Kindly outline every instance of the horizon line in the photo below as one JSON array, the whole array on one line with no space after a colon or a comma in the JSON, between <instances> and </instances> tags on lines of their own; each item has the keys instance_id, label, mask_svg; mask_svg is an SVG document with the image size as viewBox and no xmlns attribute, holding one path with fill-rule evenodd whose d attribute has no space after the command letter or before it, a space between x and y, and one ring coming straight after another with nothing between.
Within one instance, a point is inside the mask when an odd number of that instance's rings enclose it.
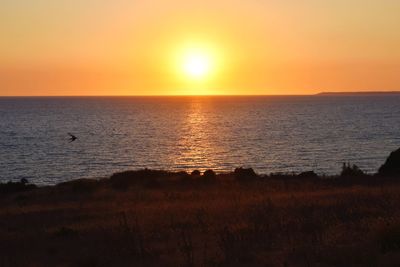
<instances>
[{"instance_id":1,"label":"horizon line","mask_svg":"<svg viewBox=\"0 0 400 267\"><path fill-rule=\"evenodd\" d=\"M113 95L109 94L111 95L0 95L0 99L2 97L208 97L213 96L217 97L232 96L230 97L238 96L236 97L245 96L255 96L253 97L262 96L307 96L318 95L316 94L201 94L197 95L193 94L157 94L151 95L153 94L145 95Z\"/></svg>"},{"instance_id":2,"label":"horizon line","mask_svg":"<svg viewBox=\"0 0 400 267\"><path fill-rule=\"evenodd\" d=\"M400 90L396 91L336 91L338 92L332 91L322 91L317 93L303 94L198 94L200 95L192 94L159 94L139 95L141 94L136 95L132 94L133 95L114 95L110 94L102 95L0 95L0 98L4 98L11 97L16 98L21 97L21 98L25 97L29 98L42 97L252 97L275 96L307 96L330 95L340 95L363 94L400 94Z\"/></svg>"}]
</instances>

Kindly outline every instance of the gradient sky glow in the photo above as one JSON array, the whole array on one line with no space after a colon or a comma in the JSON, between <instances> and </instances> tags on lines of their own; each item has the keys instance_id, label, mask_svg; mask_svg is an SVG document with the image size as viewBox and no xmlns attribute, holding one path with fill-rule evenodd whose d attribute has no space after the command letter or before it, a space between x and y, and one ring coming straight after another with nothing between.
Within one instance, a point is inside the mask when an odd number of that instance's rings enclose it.
<instances>
[{"instance_id":1,"label":"gradient sky glow","mask_svg":"<svg viewBox=\"0 0 400 267\"><path fill-rule=\"evenodd\" d=\"M1 0L0 5L0 95L144 95L195 94L308 94L323 91L389 91L400 90L400 0L225 0L206 0L198 1L176 0L133 1L129 0ZM218 64L212 76L202 82L186 79L176 66L178 58L188 46L198 46L210 51Z\"/></svg>"}]
</instances>

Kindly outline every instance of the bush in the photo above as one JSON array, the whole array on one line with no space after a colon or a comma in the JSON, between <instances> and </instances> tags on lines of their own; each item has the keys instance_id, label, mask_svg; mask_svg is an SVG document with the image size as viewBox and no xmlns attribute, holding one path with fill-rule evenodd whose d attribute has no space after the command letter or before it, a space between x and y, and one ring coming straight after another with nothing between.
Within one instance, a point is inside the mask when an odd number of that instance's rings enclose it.
<instances>
[{"instance_id":1,"label":"bush","mask_svg":"<svg viewBox=\"0 0 400 267\"><path fill-rule=\"evenodd\" d=\"M175 174L176 175L179 177L186 177L190 175L185 171L180 171Z\"/></svg>"},{"instance_id":2,"label":"bush","mask_svg":"<svg viewBox=\"0 0 400 267\"><path fill-rule=\"evenodd\" d=\"M310 179L317 179L318 177L318 175L313 171L305 171L307 172L303 172L298 175L299 178Z\"/></svg>"},{"instance_id":3,"label":"bush","mask_svg":"<svg viewBox=\"0 0 400 267\"><path fill-rule=\"evenodd\" d=\"M202 173L198 170L193 170L191 173L192 176L200 176L201 174Z\"/></svg>"},{"instance_id":4,"label":"bush","mask_svg":"<svg viewBox=\"0 0 400 267\"><path fill-rule=\"evenodd\" d=\"M239 167L241 168L236 168L234 171L234 175L235 179L241 182L253 181L257 179L258 177L258 176L254 171L252 168L245 168Z\"/></svg>"},{"instance_id":5,"label":"bush","mask_svg":"<svg viewBox=\"0 0 400 267\"><path fill-rule=\"evenodd\" d=\"M342 170L341 174L339 175L342 177L357 177L364 176L365 174L358 166L353 164L352 166L348 163L349 164L343 163Z\"/></svg>"},{"instance_id":6,"label":"bush","mask_svg":"<svg viewBox=\"0 0 400 267\"><path fill-rule=\"evenodd\" d=\"M13 182L9 181L8 183L0 183L0 194L5 194L18 192L22 192L32 190L37 188L37 186L33 184L29 184L29 182L24 178L19 182Z\"/></svg>"},{"instance_id":7,"label":"bush","mask_svg":"<svg viewBox=\"0 0 400 267\"><path fill-rule=\"evenodd\" d=\"M158 178L163 177L171 176L171 174L165 171L161 171L145 169L144 170L132 171L119 172L114 174L110 177L109 182L114 189L121 190L125 190L132 186L156 187L160 184Z\"/></svg>"},{"instance_id":8,"label":"bush","mask_svg":"<svg viewBox=\"0 0 400 267\"><path fill-rule=\"evenodd\" d=\"M58 184L57 187L70 190L74 193L90 193L94 192L97 188L99 184L97 180L93 179L79 179L75 180Z\"/></svg>"},{"instance_id":9,"label":"bush","mask_svg":"<svg viewBox=\"0 0 400 267\"><path fill-rule=\"evenodd\" d=\"M212 170L207 170L203 173L202 177L202 181L206 183L212 183L216 182L216 173Z\"/></svg>"}]
</instances>

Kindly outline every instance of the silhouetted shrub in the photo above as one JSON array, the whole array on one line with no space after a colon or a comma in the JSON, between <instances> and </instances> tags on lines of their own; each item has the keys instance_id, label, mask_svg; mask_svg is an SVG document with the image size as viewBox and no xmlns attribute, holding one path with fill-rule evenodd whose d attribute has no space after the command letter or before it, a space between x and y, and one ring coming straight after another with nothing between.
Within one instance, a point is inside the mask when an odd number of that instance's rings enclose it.
<instances>
[{"instance_id":1,"label":"silhouetted shrub","mask_svg":"<svg viewBox=\"0 0 400 267\"><path fill-rule=\"evenodd\" d=\"M159 186L159 178L171 176L171 173L163 171L144 169L145 170L132 171L128 171L116 173L111 176L109 180L111 186L115 189L121 190L125 190L132 186L156 187Z\"/></svg>"},{"instance_id":2,"label":"silhouetted shrub","mask_svg":"<svg viewBox=\"0 0 400 267\"><path fill-rule=\"evenodd\" d=\"M307 172L303 172L298 175L298 177L304 179L302 178L309 179L317 179L318 177L318 175L313 171L305 171Z\"/></svg>"},{"instance_id":3,"label":"silhouetted shrub","mask_svg":"<svg viewBox=\"0 0 400 267\"><path fill-rule=\"evenodd\" d=\"M400 175L400 149L397 150L392 152L391 153L384 164L379 168L378 174L381 175L387 176Z\"/></svg>"},{"instance_id":4,"label":"silhouetted shrub","mask_svg":"<svg viewBox=\"0 0 400 267\"><path fill-rule=\"evenodd\" d=\"M93 179L79 179L75 180L61 183L56 186L63 189L71 190L74 193L89 193L93 192L97 189L99 184L97 180Z\"/></svg>"},{"instance_id":5,"label":"silhouetted shrub","mask_svg":"<svg viewBox=\"0 0 400 267\"><path fill-rule=\"evenodd\" d=\"M4 194L11 193L28 191L33 189L37 188L37 186L33 184L29 184L27 179L23 178L20 182L12 182L10 181L6 183L0 183L0 194Z\"/></svg>"},{"instance_id":6,"label":"silhouetted shrub","mask_svg":"<svg viewBox=\"0 0 400 267\"><path fill-rule=\"evenodd\" d=\"M244 168L240 167L235 169L234 172L235 179L241 182L253 181L257 179L258 177L258 176L254 171L252 168Z\"/></svg>"},{"instance_id":7,"label":"silhouetted shrub","mask_svg":"<svg viewBox=\"0 0 400 267\"><path fill-rule=\"evenodd\" d=\"M200 176L201 174L202 173L198 170L193 170L191 173L192 176Z\"/></svg>"},{"instance_id":8,"label":"silhouetted shrub","mask_svg":"<svg viewBox=\"0 0 400 267\"><path fill-rule=\"evenodd\" d=\"M358 166L353 164L353 165L348 164L344 163L343 164L341 174L340 176L343 177L357 177L364 176L365 174Z\"/></svg>"},{"instance_id":9,"label":"silhouetted shrub","mask_svg":"<svg viewBox=\"0 0 400 267\"><path fill-rule=\"evenodd\" d=\"M185 171L180 171L176 173L177 176L182 177L189 176L189 174Z\"/></svg>"},{"instance_id":10,"label":"silhouetted shrub","mask_svg":"<svg viewBox=\"0 0 400 267\"><path fill-rule=\"evenodd\" d=\"M216 173L212 170L206 170L203 174L201 178L202 182L208 183L212 183L216 181Z\"/></svg>"}]
</instances>

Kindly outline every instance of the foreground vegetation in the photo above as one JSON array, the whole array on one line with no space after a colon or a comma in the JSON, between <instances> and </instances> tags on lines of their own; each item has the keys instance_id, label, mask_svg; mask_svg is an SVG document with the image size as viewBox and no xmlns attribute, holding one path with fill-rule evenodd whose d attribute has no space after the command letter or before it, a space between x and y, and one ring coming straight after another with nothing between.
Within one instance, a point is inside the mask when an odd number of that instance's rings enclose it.
<instances>
[{"instance_id":1,"label":"foreground vegetation","mask_svg":"<svg viewBox=\"0 0 400 267\"><path fill-rule=\"evenodd\" d=\"M400 183L396 176L386 177L364 175L358 168L345 165L341 176L320 178L310 171L299 175L282 175L258 176L250 169L237 169L234 173L216 175L212 170L200 175L197 171L190 174L145 170L119 173L102 180L78 180L51 187L38 188L26 182L3 184L0 188L0 266L222 266L400 266Z\"/></svg>"}]
</instances>

